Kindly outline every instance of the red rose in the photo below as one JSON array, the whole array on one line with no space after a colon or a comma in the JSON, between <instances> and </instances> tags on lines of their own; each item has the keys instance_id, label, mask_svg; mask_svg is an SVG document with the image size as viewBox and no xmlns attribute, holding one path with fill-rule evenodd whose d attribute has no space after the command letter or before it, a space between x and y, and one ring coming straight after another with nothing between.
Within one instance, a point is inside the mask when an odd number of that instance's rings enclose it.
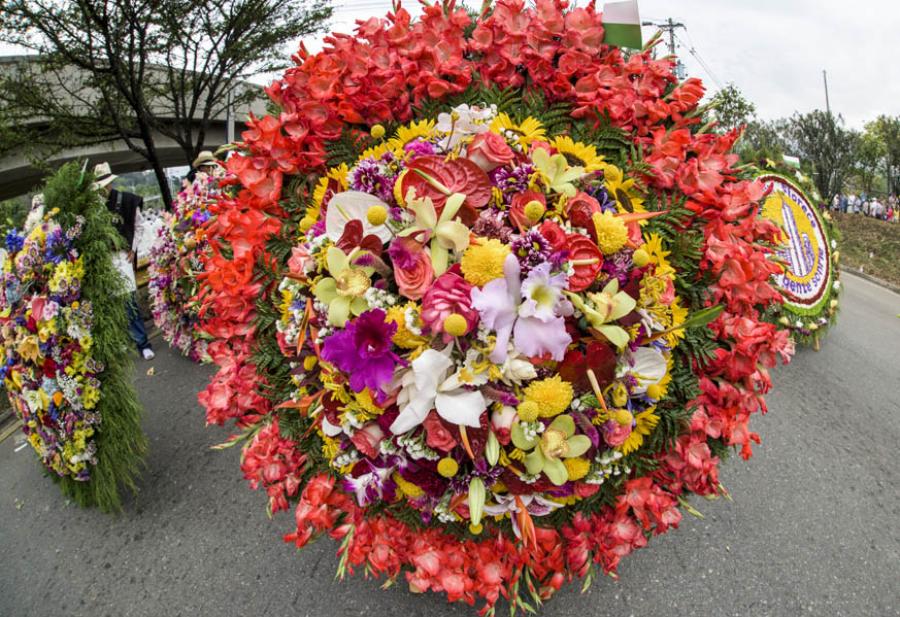
<instances>
[{"instance_id":1,"label":"red rose","mask_svg":"<svg viewBox=\"0 0 900 617\"><path fill-rule=\"evenodd\" d=\"M526 191L516 195L513 199L510 206L509 213L510 217L518 228L523 231L534 226L534 223L526 217L524 211L527 204L532 201L537 201L546 207L546 197L541 193L533 191Z\"/></svg>"},{"instance_id":2,"label":"red rose","mask_svg":"<svg viewBox=\"0 0 900 617\"><path fill-rule=\"evenodd\" d=\"M513 161L515 157L515 153L509 146L504 138L491 131L477 134L467 149L467 157L482 169L487 172Z\"/></svg>"},{"instance_id":3,"label":"red rose","mask_svg":"<svg viewBox=\"0 0 900 617\"><path fill-rule=\"evenodd\" d=\"M443 342L448 343L453 337L443 332L443 324L447 317L454 313L462 315L465 319L467 324L466 333L471 332L476 327L478 320L478 313L471 305L471 295L472 285L452 269L435 279L434 283L423 297L421 319L433 334L443 333Z\"/></svg>"},{"instance_id":4,"label":"red rose","mask_svg":"<svg viewBox=\"0 0 900 617\"><path fill-rule=\"evenodd\" d=\"M539 228L539 232L548 242L555 251L561 251L568 248L568 243L565 231L555 222L550 220L544 220Z\"/></svg>"},{"instance_id":5,"label":"red rose","mask_svg":"<svg viewBox=\"0 0 900 617\"><path fill-rule=\"evenodd\" d=\"M457 442L453 435L436 412L433 409L424 420L423 425L426 432L426 444L431 448L443 452L448 452L456 446Z\"/></svg>"},{"instance_id":6,"label":"red rose","mask_svg":"<svg viewBox=\"0 0 900 617\"><path fill-rule=\"evenodd\" d=\"M569 219L574 226L584 228L590 231L594 228L592 219L592 215L601 211L599 203L596 199L583 192L579 191L576 195L567 201L565 207L566 213Z\"/></svg>"},{"instance_id":7,"label":"red rose","mask_svg":"<svg viewBox=\"0 0 900 617\"><path fill-rule=\"evenodd\" d=\"M575 292L579 292L588 288L595 280L603 264L603 255L597 246L592 240L581 234L571 234L567 236L570 263L573 263L574 273L568 278L568 290Z\"/></svg>"}]
</instances>

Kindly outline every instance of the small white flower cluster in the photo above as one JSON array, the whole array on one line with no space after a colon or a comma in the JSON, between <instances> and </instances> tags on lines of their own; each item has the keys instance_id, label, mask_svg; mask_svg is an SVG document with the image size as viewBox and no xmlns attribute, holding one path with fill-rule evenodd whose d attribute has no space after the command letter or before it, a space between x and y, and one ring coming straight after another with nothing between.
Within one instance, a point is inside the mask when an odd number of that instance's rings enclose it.
<instances>
[{"instance_id":1,"label":"small white flower cluster","mask_svg":"<svg viewBox=\"0 0 900 617\"><path fill-rule=\"evenodd\" d=\"M397 445L404 449L414 461L422 459L432 461L440 460L441 456L437 452L430 448L425 443L425 438L424 433L414 437L411 432L397 437Z\"/></svg>"},{"instance_id":2,"label":"small white flower cluster","mask_svg":"<svg viewBox=\"0 0 900 617\"><path fill-rule=\"evenodd\" d=\"M341 419L342 419L341 428L347 435L351 435L356 431L353 429L359 429L363 427L366 422L361 420L356 416L355 412L350 409L348 409L343 412Z\"/></svg>"},{"instance_id":3,"label":"small white flower cluster","mask_svg":"<svg viewBox=\"0 0 900 617\"><path fill-rule=\"evenodd\" d=\"M434 512L437 516L438 520L444 523L453 523L460 519L449 509L450 501L450 494L448 492L441 501L434 507Z\"/></svg>"},{"instance_id":4,"label":"small white flower cluster","mask_svg":"<svg viewBox=\"0 0 900 617\"><path fill-rule=\"evenodd\" d=\"M419 314L415 306L411 305L404 310L404 320L406 329L414 335L419 336L422 334L422 329L419 324Z\"/></svg>"},{"instance_id":5,"label":"small white flower cluster","mask_svg":"<svg viewBox=\"0 0 900 617\"><path fill-rule=\"evenodd\" d=\"M519 478L523 483L528 484L533 484L539 479L541 474L533 474L523 473Z\"/></svg>"},{"instance_id":6,"label":"small white flower cluster","mask_svg":"<svg viewBox=\"0 0 900 617\"><path fill-rule=\"evenodd\" d=\"M521 424L525 438L530 441L538 438L538 436L544 432L545 426L539 420L534 422L522 422Z\"/></svg>"},{"instance_id":7,"label":"small white flower cluster","mask_svg":"<svg viewBox=\"0 0 900 617\"><path fill-rule=\"evenodd\" d=\"M397 304L399 297L396 295L386 290L377 288L373 286L368 288L364 293L363 297L367 302L371 309L377 308L386 309Z\"/></svg>"},{"instance_id":8,"label":"small white flower cluster","mask_svg":"<svg viewBox=\"0 0 900 617\"><path fill-rule=\"evenodd\" d=\"M620 451L610 450L596 456L590 472L582 481L588 484L602 485L610 476L617 476L623 473L627 474L631 471L629 466L620 467L617 462L624 456Z\"/></svg>"},{"instance_id":9,"label":"small white flower cluster","mask_svg":"<svg viewBox=\"0 0 900 617\"><path fill-rule=\"evenodd\" d=\"M333 468L339 469L353 464L359 460L359 453L354 449L349 450L339 454L333 459L331 464Z\"/></svg>"}]
</instances>

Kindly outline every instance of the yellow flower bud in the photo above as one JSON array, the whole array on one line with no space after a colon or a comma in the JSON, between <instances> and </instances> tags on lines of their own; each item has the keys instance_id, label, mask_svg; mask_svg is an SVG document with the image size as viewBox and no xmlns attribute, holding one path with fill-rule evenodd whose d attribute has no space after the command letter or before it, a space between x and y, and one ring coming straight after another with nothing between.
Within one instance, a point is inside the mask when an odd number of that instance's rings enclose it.
<instances>
[{"instance_id":1,"label":"yellow flower bud","mask_svg":"<svg viewBox=\"0 0 900 617\"><path fill-rule=\"evenodd\" d=\"M533 223L537 223L545 213L546 209L542 203L536 200L532 200L527 203L524 209L525 216Z\"/></svg>"},{"instance_id":2,"label":"yellow flower bud","mask_svg":"<svg viewBox=\"0 0 900 617\"><path fill-rule=\"evenodd\" d=\"M615 406L622 407L626 405L628 398L628 392L625 386L620 381L612 388L612 401Z\"/></svg>"},{"instance_id":3,"label":"yellow flower bud","mask_svg":"<svg viewBox=\"0 0 900 617\"><path fill-rule=\"evenodd\" d=\"M524 422L535 422L539 416L540 408L536 402L527 400L518 405L517 412L520 420Z\"/></svg>"},{"instance_id":4,"label":"yellow flower bud","mask_svg":"<svg viewBox=\"0 0 900 617\"><path fill-rule=\"evenodd\" d=\"M647 387L647 396L654 400L660 400L664 395L663 387L657 384L653 384Z\"/></svg>"},{"instance_id":5,"label":"yellow flower bud","mask_svg":"<svg viewBox=\"0 0 900 617\"><path fill-rule=\"evenodd\" d=\"M457 313L453 313L446 318L443 323L443 328L446 333L452 336L461 336L465 335L468 329L468 324L465 318L461 315Z\"/></svg>"},{"instance_id":6,"label":"yellow flower bud","mask_svg":"<svg viewBox=\"0 0 900 617\"><path fill-rule=\"evenodd\" d=\"M444 477L449 478L455 476L459 468L458 464L453 458L445 457L438 462L437 469L439 474Z\"/></svg>"},{"instance_id":7,"label":"yellow flower bud","mask_svg":"<svg viewBox=\"0 0 900 617\"><path fill-rule=\"evenodd\" d=\"M623 426L631 425L633 421L633 417L631 413L625 409L618 409L614 414L615 419L617 423Z\"/></svg>"},{"instance_id":8,"label":"yellow flower bud","mask_svg":"<svg viewBox=\"0 0 900 617\"><path fill-rule=\"evenodd\" d=\"M387 219L388 212L384 206L374 205L367 210L367 219L370 224L377 226L384 224Z\"/></svg>"},{"instance_id":9,"label":"yellow flower bud","mask_svg":"<svg viewBox=\"0 0 900 617\"><path fill-rule=\"evenodd\" d=\"M781 325L788 326L790 323L789 317L785 316L781 316L778 321Z\"/></svg>"},{"instance_id":10,"label":"yellow flower bud","mask_svg":"<svg viewBox=\"0 0 900 617\"><path fill-rule=\"evenodd\" d=\"M483 529L483 525L480 523L476 525L470 524L469 527L469 532L474 535L479 535L482 533Z\"/></svg>"},{"instance_id":11,"label":"yellow flower bud","mask_svg":"<svg viewBox=\"0 0 900 617\"><path fill-rule=\"evenodd\" d=\"M370 132L371 135L374 139L378 140L382 139L385 135L386 131L383 125L379 124L375 124L375 125L371 127Z\"/></svg>"},{"instance_id":12,"label":"yellow flower bud","mask_svg":"<svg viewBox=\"0 0 900 617\"><path fill-rule=\"evenodd\" d=\"M633 254L632 258L633 262L636 267L641 268L647 265L650 261L650 257L646 250L642 249L637 249Z\"/></svg>"}]
</instances>

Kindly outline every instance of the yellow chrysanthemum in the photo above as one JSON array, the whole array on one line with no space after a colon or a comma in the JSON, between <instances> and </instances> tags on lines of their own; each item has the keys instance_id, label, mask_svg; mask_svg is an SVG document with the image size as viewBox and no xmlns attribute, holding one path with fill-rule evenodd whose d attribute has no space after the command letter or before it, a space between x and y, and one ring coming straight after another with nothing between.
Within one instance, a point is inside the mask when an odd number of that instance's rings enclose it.
<instances>
[{"instance_id":1,"label":"yellow chrysanthemum","mask_svg":"<svg viewBox=\"0 0 900 617\"><path fill-rule=\"evenodd\" d=\"M395 152L402 152L404 147L415 139L430 137L434 131L435 121L430 119L411 123L410 125L399 127L393 138L387 142Z\"/></svg>"},{"instance_id":2,"label":"yellow chrysanthemum","mask_svg":"<svg viewBox=\"0 0 900 617\"><path fill-rule=\"evenodd\" d=\"M627 439L617 448L626 455L638 449L644 443L644 438L650 434L659 422L659 418L654 412L654 408L649 408L635 416L635 425Z\"/></svg>"},{"instance_id":3,"label":"yellow chrysanthemum","mask_svg":"<svg viewBox=\"0 0 900 617\"><path fill-rule=\"evenodd\" d=\"M608 211L607 212L595 213L593 219L597 235L599 248L604 255L613 255L624 247L628 239L628 231L624 222Z\"/></svg>"},{"instance_id":4,"label":"yellow chrysanthemum","mask_svg":"<svg viewBox=\"0 0 900 617\"><path fill-rule=\"evenodd\" d=\"M604 160L602 156L597 154L596 148L592 145L588 145L581 142L576 142L567 136L558 136L550 144L560 153L564 155L570 166L579 166L584 168L586 172L591 172L599 170L604 167Z\"/></svg>"},{"instance_id":5,"label":"yellow chrysanthemum","mask_svg":"<svg viewBox=\"0 0 900 617\"><path fill-rule=\"evenodd\" d=\"M392 477L401 493L408 498L415 499L423 496L424 492L421 488L403 478L400 474L395 472Z\"/></svg>"},{"instance_id":6,"label":"yellow chrysanthemum","mask_svg":"<svg viewBox=\"0 0 900 617\"><path fill-rule=\"evenodd\" d=\"M414 302L409 302L405 305L396 305L391 307L387 310L386 321L396 323L397 325L397 330L392 339L394 344L404 349L415 349L425 344L427 340L423 337L415 334L407 328L406 319L406 313L409 308L418 312L418 307Z\"/></svg>"},{"instance_id":7,"label":"yellow chrysanthemum","mask_svg":"<svg viewBox=\"0 0 900 617\"><path fill-rule=\"evenodd\" d=\"M645 212L644 200L640 192L635 186L635 181L631 178L626 179L622 170L614 165L603 164L602 169L604 173L604 183L610 196L615 199L619 213L634 212Z\"/></svg>"},{"instance_id":8,"label":"yellow chrysanthemum","mask_svg":"<svg viewBox=\"0 0 900 617\"><path fill-rule=\"evenodd\" d=\"M461 268L466 280L473 285L481 286L492 280L504 277L503 266L506 258L510 253L510 247L497 239L477 238L465 251L461 260Z\"/></svg>"},{"instance_id":9,"label":"yellow chrysanthemum","mask_svg":"<svg viewBox=\"0 0 900 617\"><path fill-rule=\"evenodd\" d=\"M590 470L590 462L582 457L577 457L573 458L567 458L563 460L563 462L567 470L568 480L573 481L579 480L586 476Z\"/></svg>"},{"instance_id":10,"label":"yellow chrysanthemum","mask_svg":"<svg viewBox=\"0 0 900 617\"><path fill-rule=\"evenodd\" d=\"M507 131L514 133L516 136L520 145L526 147L536 140L543 139L546 134L545 130L542 124L536 119L529 117L520 123L515 123L507 113L499 113L493 120L489 128L493 132L501 134Z\"/></svg>"},{"instance_id":11,"label":"yellow chrysanthemum","mask_svg":"<svg viewBox=\"0 0 900 617\"><path fill-rule=\"evenodd\" d=\"M546 418L553 417L565 411L569 406L573 398L573 389L571 384L561 379L558 374L552 377L533 382L524 390L526 400L535 402L539 408L539 416Z\"/></svg>"}]
</instances>

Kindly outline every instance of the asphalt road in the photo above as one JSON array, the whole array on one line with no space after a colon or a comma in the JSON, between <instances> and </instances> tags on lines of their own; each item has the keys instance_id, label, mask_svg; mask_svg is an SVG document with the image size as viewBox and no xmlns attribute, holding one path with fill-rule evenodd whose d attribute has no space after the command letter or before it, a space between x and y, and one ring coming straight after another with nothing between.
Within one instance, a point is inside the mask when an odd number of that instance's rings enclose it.
<instances>
[{"instance_id":1,"label":"asphalt road","mask_svg":"<svg viewBox=\"0 0 900 617\"><path fill-rule=\"evenodd\" d=\"M748 464L736 458L725 465L722 477L735 502L694 500L704 519L687 516L681 526L623 561L620 581L601 580L584 596L573 585L545 606L544 616L872 616L900 615L900 473L897 458L900 430L900 297L853 276L844 276L846 290L839 322L818 353L802 349L790 366L777 369L769 414L754 423L764 442ZM403 585L381 592L376 582L357 577L341 583L334 582L336 544L324 539L300 552L279 539L292 528L290 514L266 518L263 494L249 491L240 476L237 451L215 452L208 448L227 437L227 430L206 427L195 395L211 372L158 347L157 361L137 365L137 386L146 409L145 426L151 445L140 492L118 517L68 505L26 448L16 452L13 438L0 445L0 617L39 616L308 616L474 615L468 607L447 605L441 597L412 595Z\"/></svg>"}]
</instances>

